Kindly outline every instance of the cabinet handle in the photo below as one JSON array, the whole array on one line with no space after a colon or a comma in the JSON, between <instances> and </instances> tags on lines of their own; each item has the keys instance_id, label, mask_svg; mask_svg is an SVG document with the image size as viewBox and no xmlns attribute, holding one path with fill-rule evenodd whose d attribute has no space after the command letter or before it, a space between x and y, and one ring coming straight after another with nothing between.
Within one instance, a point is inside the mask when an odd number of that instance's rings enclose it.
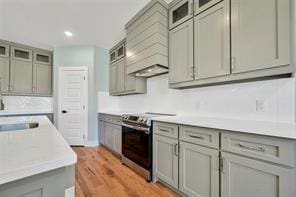
<instances>
[{"instance_id":1,"label":"cabinet handle","mask_svg":"<svg viewBox=\"0 0 296 197\"><path fill-rule=\"evenodd\" d=\"M194 66L191 66L190 69L190 77L193 78L194 78L194 73L195 75L194 70Z\"/></svg>"},{"instance_id":2,"label":"cabinet handle","mask_svg":"<svg viewBox=\"0 0 296 197\"><path fill-rule=\"evenodd\" d=\"M238 146L245 149L253 150L254 151L265 152L265 148L261 147L253 147L245 145L241 143L239 143Z\"/></svg>"},{"instance_id":3,"label":"cabinet handle","mask_svg":"<svg viewBox=\"0 0 296 197\"><path fill-rule=\"evenodd\" d=\"M9 84L7 87L7 91L11 90L10 89Z\"/></svg>"},{"instance_id":4,"label":"cabinet handle","mask_svg":"<svg viewBox=\"0 0 296 197\"><path fill-rule=\"evenodd\" d=\"M203 140L204 140L206 139L202 136L188 135L189 137L198 139Z\"/></svg>"},{"instance_id":5,"label":"cabinet handle","mask_svg":"<svg viewBox=\"0 0 296 197\"><path fill-rule=\"evenodd\" d=\"M237 58L233 57L231 59L231 69L234 70L235 70L235 63L236 59Z\"/></svg>"},{"instance_id":6,"label":"cabinet handle","mask_svg":"<svg viewBox=\"0 0 296 197\"><path fill-rule=\"evenodd\" d=\"M174 150L175 156L178 156L179 155L179 151L178 144L175 144L174 146Z\"/></svg>"},{"instance_id":7,"label":"cabinet handle","mask_svg":"<svg viewBox=\"0 0 296 197\"><path fill-rule=\"evenodd\" d=\"M35 88L33 86L32 91L35 92Z\"/></svg>"},{"instance_id":8,"label":"cabinet handle","mask_svg":"<svg viewBox=\"0 0 296 197\"><path fill-rule=\"evenodd\" d=\"M159 128L159 132L160 131L168 133L171 131L167 131L169 130Z\"/></svg>"},{"instance_id":9,"label":"cabinet handle","mask_svg":"<svg viewBox=\"0 0 296 197\"><path fill-rule=\"evenodd\" d=\"M221 157L220 160L220 172L222 173L226 172L224 170L224 162L225 158L223 157Z\"/></svg>"}]
</instances>

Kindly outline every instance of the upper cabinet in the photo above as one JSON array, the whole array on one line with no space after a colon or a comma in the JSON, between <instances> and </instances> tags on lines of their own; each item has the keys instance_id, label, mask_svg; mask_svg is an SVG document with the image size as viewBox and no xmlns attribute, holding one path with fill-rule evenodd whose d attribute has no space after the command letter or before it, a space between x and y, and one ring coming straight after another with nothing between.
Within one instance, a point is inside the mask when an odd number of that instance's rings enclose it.
<instances>
[{"instance_id":1,"label":"upper cabinet","mask_svg":"<svg viewBox=\"0 0 296 197\"><path fill-rule=\"evenodd\" d=\"M232 73L240 73L288 65L290 64L290 0L262 0L258 1L250 0L232 0L231 18L232 50Z\"/></svg>"},{"instance_id":2,"label":"upper cabinet","mask_svg":"<svg viewBox=\"0 0 296 197\"><path fill-rule=\"evenodd\" d=\"M142 78L138 78L133 75L127 73L127 69L125 53L126 49L125 48L125 38L110 50L110 57L112 57L112 54L115 52L116 59L112 62L110 59L110 68L109 87L109 91L110 95L117 96L119 96L131 94L135 94L146 93L146 79Z\"/></svg>"},{"instance_id":3,"label":"upper cabinet","mask_svg":"<svg viewBox=\"0 0 296 197\"><path fill-rule=\"evenodd\" d=\"M176 83L184 82L194 80L194 76L193 74L194 70L193 57L193 43L194 45L193 38L193 18L170 31L169 36L170 45L169 48L169 61L170 65L169 80L171 84Z\"/></svg>"},{"instance_id":4,"label":"upper cabinet","mask_svg":"<svg viewBox=\"0 0 296 197\"><path fill-rule=\"evenodd\" d=\"M39 49L2 40L0 40L0 64L1 92L5 94L22 95L52 96L52 52L47 50Z\"/></svg>"},{"instance_id":5,"label":"upper cabinet","mask_svg":"<svg viewBox=\"0 0 296 197\"><path fill-rule=\"evenodd\" d=\"M162 0L153 0L147 5L128 22L126 26L127 36L126 40L127 58L127 73L134 74L138 77L150 77L156 75L162 74L168 72L168 7L167 3Z\"/></svg>"},{"instance_id":6,"label":"upper cabinet","mask_svg":"<svg viewBox=\"0 0 296 197\"><path fill-rule=\"evenodd\" d=\"M230 42L229 9L229 0L225 0L220 3L198 15L194 17L194 55L195 65L194 69L195 73L194 75L196 80L209 78L221 76L230 74Z\"/></svg>"},{"instance_id":7,"label":"upper cabinet","mask_svg":"<svg viewBox=\"0 0 296 197\"><path fill-rule=\"evenodd\" d=\"M193 16L194 8L193 0L182 0L180 1L174 1L176 2L169 10L169 28L171 29L179 25L189 19Z\"/></svg>"},{"instance_id":8,"label":"upper cabinet","mask_svg":"<svg viewBox=\"0 0 296 197\"><path fill-rule=\"evenodd\" d=\"M263 0L259 1L251 0L196 0L192 1L188 0L175 0L169 4L169 23L170 27L169 52L169 66L170 88L182 88L229 82L234 81L242 81L267 78L272 77L289 76L293 73L295 69L293 64L291 64L291 49L290 45L291 41L291 4L290 0ZM190 42L194 43L193 48ZM189 25L193 23L193 28Z\"/></svg>"}]
</instances>

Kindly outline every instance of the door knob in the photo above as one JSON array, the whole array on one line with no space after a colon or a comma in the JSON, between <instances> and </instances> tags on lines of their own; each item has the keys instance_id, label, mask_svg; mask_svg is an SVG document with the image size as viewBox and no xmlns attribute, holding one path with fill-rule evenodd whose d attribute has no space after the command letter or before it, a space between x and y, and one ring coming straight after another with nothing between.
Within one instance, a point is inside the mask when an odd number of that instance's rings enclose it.
<instances>
[{"instance_id":1,"label":"door knob","mask_svg":"<svg viewBox=\"0 0 296 197\"><path fill-rule=\"evenodd\" d=\"M60 111L64 114L68 112L65 110Z\"/></svg>"}]
</instances>

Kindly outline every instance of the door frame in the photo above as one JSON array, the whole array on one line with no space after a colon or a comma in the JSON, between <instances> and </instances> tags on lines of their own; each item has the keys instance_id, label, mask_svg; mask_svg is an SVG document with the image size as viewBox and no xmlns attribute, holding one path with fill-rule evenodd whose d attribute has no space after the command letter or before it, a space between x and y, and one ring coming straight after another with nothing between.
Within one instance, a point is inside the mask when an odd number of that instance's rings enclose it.
<instances>
[{"instance_id":1,"label":"door frame","mask_svg":"<svg viewBox=\"0 0 296 197\"><path fill-rule=\"evenodd\" d=\"M85 82L84 86L85 90L84 98L85 102L85 121L84 134L83 132L84 137L83 141L84 143L83 147L84 146L87 144L88 138L88 67L84 66L78 67L65 67L61 66L63 67L59 67L58 74L58 80L59 78L58 85L58 129L60 132L60 123L61 101L61 88L60 88L62 83L61 76L61 72L64 71L84 71L85 73Z\"/></svg>"}]
</instances>

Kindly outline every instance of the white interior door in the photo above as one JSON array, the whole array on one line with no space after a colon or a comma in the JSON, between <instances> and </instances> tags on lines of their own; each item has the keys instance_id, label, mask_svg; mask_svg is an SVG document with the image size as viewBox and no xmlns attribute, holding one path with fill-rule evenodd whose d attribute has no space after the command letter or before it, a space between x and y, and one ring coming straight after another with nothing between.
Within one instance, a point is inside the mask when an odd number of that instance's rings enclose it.
<instances>
[{"instance_id":1,"label":"white interior door","mask_svg":"<svg viewBox=\"0 0 296 197\"><path fill-rule=\"evenodd\" d=\"M59 123L59 130L70 145L83 146L85 143L85 139L87 139L87 94L87 83L87 68L82 67L76 68L65 67L61 67L59 71L59 111L58 115Z\"/></svg>"}]
</instances>

